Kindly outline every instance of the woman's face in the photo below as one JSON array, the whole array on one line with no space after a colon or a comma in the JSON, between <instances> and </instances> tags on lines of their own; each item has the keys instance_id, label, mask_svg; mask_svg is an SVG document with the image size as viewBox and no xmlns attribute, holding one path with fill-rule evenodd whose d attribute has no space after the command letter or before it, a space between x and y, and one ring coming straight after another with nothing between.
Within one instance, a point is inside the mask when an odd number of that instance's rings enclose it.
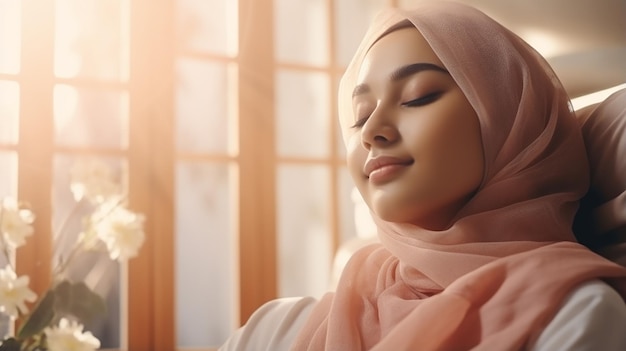
<instances>
[{"instance_id":1,"label":"woman's face","mask_svg":"<svg viewBox=\"0 0 626 351\"><path fill-rule=\"evenodd\" d=\"M392 32L379 39L369 50L361 67L353 95L354 120L343 123L348 156L348 167L360 192L372 210L383 220L401 223L411 223L430 230L444 230L458 211L476 191L482 181L484 166L482 143L478 117L462 92L420 33L414 28L404 28Z\"/></svg>"}]
</instances>

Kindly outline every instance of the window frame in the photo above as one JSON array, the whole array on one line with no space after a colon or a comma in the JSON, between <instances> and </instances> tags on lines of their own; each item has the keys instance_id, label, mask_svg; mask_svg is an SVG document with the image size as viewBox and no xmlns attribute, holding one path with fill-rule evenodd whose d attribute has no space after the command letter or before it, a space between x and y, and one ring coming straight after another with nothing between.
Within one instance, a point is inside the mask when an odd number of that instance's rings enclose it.
<instances>
[{"instance_id":1,"label":"window frame","mask_svg":"<svg viewBox=\"0 0 626 351\"><path fill-rule=\"evenodd\" d=\"M51 1L22 0L22 35L21 70L16 76L0 75L1 79L16 80L20 86L20 109L19 140L15 148L18 155L18 198L30 201L37 218L33 240L16 252L18 274L31 276L31 288L41 295L50 284L52 237L52 179L54 154L59 151L70 153L122 156L128 163L129 207L146 215L146 241L139 256L130 261L124 273L128 279L127 300L123 313L127 318L122 328L122 347L134 351L170 351L176 349L175 294L175 171L177 162L186 158L176 150L175 117L175 61L179 53L176 41L176 0L129 0L129 81L113 85L112 89L127 90L129 98L128 147L123 150L74 149L57 147L54 142L53 89L56 82L84 86L94 82L54 78L54 23L55 3ZM339 151L336 87L343 72L336 59L335 0L326 0L329 30L327 64L322 66L277 62L275 57L274 0L238 0L239 51L236 57L227 60L236 66L236 110L238 121L237 156L207 155L211 161L238 165L236 225L239 281L237 314L241 325L261 304L278 297L277 218L276 174L280 164L320 164L330 169L328 202L331 252L335 252L340 244L340 174L345 168L344 158ZM280 157L276 154L275 75L279 69L294 69L306 72L321 72L329 77L329 155L321 159ZM2 146L3 150L11 150L12 146ZM397 1L387 0L394 7Z\"/></svg>"}]
</instances>

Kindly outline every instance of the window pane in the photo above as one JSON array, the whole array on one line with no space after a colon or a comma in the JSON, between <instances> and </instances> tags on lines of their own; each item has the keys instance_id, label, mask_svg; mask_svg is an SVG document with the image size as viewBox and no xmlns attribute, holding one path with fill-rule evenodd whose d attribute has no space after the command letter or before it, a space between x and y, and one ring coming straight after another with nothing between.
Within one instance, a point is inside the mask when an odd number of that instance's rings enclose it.
<instances>
[{"instance_id":1,"label":"window pane","mask_svg":"<svg viewBox=\"0 0 626 351\"><path fill-rule=\"evenodd\" d=\"M329 153L329 143L330 139L329 126L330 117L329 78L326 74L281 70L277 73L277 133L278 137L277 144L279 156L316 157L326 157Z\"/></svg>"},{"instance_id":2,"label":"window pane","mask_svg":"<svg viewBox=\"0 0 626 351\"><path fill-rule=\"evenodd\" d=\"M176 272L176 326L178 347L203 348L220 346L230 334L235 326L237 299L238 293L236 289L237 279L235 248L236 236L233 226L233 203L236 171L233 166L226 164L206 164L187 162L180 162L177 167L176 180Z\"/></svg>"},{"instance_id":3,"label":"window pane","mask_svg":"<svg viewBox=\"0 0 626 351\"><path fill-rule=\"evenodd\" d=\"M56 85L54 89L54 118L56 143L60 145L109 148L121 149L127 145L128 107L128 93L122 92L78 88L66 85Z\"/></svg>"},{"instance_id":4,"label":"window pane","mask_svg":"<svg viewBox=\"0 0 626 351\"><path fill-rule=\"evenodd\" d=\"M354 225L356 220L355 216L356 212L365 210L363 201L360 199L360 195L356 189L347 168L344 167L340 169L339 176L339 185L340 217L339 215L341 233L339 238L340 244L352 239L362 233L357 233L357 229L361 229L358 225Z\"/></svg>"},{"instance_id":5,"label":"window pane","mask_svg":"<svg viewBox=\"0 0 626 351\"><path fill-rule=\"evenodd\" d=\"M111 261L107 252L100 250L87 251L80 251L75 255L65 271L66 277L73 281L83 281L96 293L105 300L107 311L105 315L98 315L90 322L85 323L85 329L91 331L101 342L103 348L120 348L120 336L122 295L121 290L124 286L121 276L121 267L117 262ZM70 258L70 253L80 234L84 229L83 220L94 211L94 206L85 200L79 202L75 201L70 190L70 170L79 162L86 162L68 155L58 155L54 157L53 192L53 244L54 249L52 266L56 268L62 262ZM124 160L117 158L98 158L97 161L109 167L112 172L114 180L124 187L124 181L126 177L126 169Z\"/></svg>"},{"instance_id":6,"label":"window pane","mask_svg":"<svg viewBox=\"0 0 626 351\"><path fill-rule=\"evenodd\" d=\"M278 251L279 273L279 296L320 296L328 290L330 282L330 263L332 258L330 242L331 235L329 213L329 171L327 167L321 166L302 166L287 165L279 167L278 178Z\"/></svg>"},{"instance_id":7,"label":"window pane","mask_svg":"<svg viewBox=\"0 0 626 351\"><path fill-rule=\"evenodd\" d=\"M237 53L238 31L238 9L237 7L238 1L226 0L177 0L177 17L178 42L182 49L186 50L222 54L228 56L235 56Z\"/></svg>"},{"instance_id":8,"label":"window pane","mask_svg":"<svg viewBox=\"0 0 626 351\"><path fill-rule=\"evenodd\" d=\"M0 0L0 73L15 74L19 72L20 66L21 38L21 6L19 1L13 0Z\"/></svg>"},{"instance_id":9,"label":"window pane","mask_svg":"<svg viewBox=\"0 0 626 351\"><path fill-rule=\"evenodd\" d=\"M346 156L346 147L344 141L340 124L338 119L336 119L331 122L336 124L335 135L336 139L337 151L336 149L337 155L341 158L345 158Z\"/></svg>"},{"instance_id":10,"label":"window pane","mask_svg":"<svg viewBox=\"0 0 626 351\"><path fill-rule=\"evenodd\" d=\"M332 275L333 281L333 285L336 285L345 266L348 261L356 251L365 246L377 241L377 229L371 217L369 209L356 188L346 168L341 168L339 175L340 227L341 231L339 246L334 258Z\"/></svg>"},{"instance_id":11,"label":"window pane","mask_svg":"<svg viewBox=\"0 0 626 351\"><path fill-rule=\"evenodd\" d=\"M232 98L231 93L231 85L235 83L233 77L234 67L223 63L207 62L195 60L180 59L177 65L176 107L177 141L179 151L215 153L228 153L229 145L235 143L229 136L232 131L231 124L234 124L234 115L229 110L229 102Z\"/></svg>"},{"instance_id":12,"label":"window pane","mask_svg":"<svg viewBox=\"0 0 626 351\"><path fill-rule=\"evenodd\" d=\"M16 144L18 140L19 110L19 86L16 82L4 81L0 81L0 127L0 143Z\"/></svg>"},{"instance_id":13,"label":"window pane","mask_svg":"<svg viewBox=\"0 0 626 351\"><path fill-rule=\"evenodd\" d=\"M335 135L337 148L336 153L341 158L345 158L346 154L346 147L345 147L341 128L341 124L340 124L337 112L337 108L335 107L333 113L334 117L331 122L335 124ZM334 80L334 84L332 94L336 96L338 92L341 76L339 76Z\"/></svg>"},{"instance_id":14,"label":"window pane","mask_svg":"<svg viewBox=\"0 0 626 351\"><path fill-rule=\"evenodd\" d=\"M329 26L327 0L274 0L275 16L275 36L277 60L281 62L300 63L322 66L329 62L328 30Z\"/></svg>"},{"instance_id":15,"label":"window pane","mask_svg":"<svg viewBox=\"0 0 626 351\"><path fill-rule=\"evenodd\" d=\"M335 49L337 62L342 66L347 66L356 50L368 26L376 12L384 7L386 0L371 0L367 1L357 0L343 0L339 1L334 1L336 13L335 22L336 34L335 32L336 41L336 45Z\"/></svg>"},{"instance_id":16,"label":"window pane","mask_svg":"<svg viewBox=\"0 0 626 351\"><path fill-rule=\"evenodd\" d=\"M129 39L128 26L128 0L56 0L55 37L55 63L54 67L56 76L66 78L81 77L104 80L126 81L128 76L128 45Z\"/></svg>"},{"instance_id":17,"label":"window pane","mask_svg":"<svg viewBox=\"0 0 626 351\"><path fill-rule=\"evenodd\" d=\"M346 149L342 135L341 127L337 126L336 133L335 135L337 140L337 153L340 158L345 158L346 156Z\"/></svg>"},{"instance_id":18,"label":"window pane","mask_svg":"<svg viewBox=\"0 0 626 351\"><path fill-rule=\"evenodd\" d=\"M17 196L17 166L18 168L17 160L17 156L15 152L5 151L0 151L0 199L6 197L13 197Z\"/></svg>"},{"instance_id":19,"label":"window pane","mask_svg":"<svg viewBox=\"0 0 626 351\"><path fill-rule=\"evenodd\" d=\"M14 152L0 151L0 201L6 197L16 198L17 194L17 154ZM3 313L0 313L0 338L6 336L10 331L11 320L9 316ZM8 261L6 255L0 253L0 267L3 268L7 265Z\"/></svg>"}]
</instances>

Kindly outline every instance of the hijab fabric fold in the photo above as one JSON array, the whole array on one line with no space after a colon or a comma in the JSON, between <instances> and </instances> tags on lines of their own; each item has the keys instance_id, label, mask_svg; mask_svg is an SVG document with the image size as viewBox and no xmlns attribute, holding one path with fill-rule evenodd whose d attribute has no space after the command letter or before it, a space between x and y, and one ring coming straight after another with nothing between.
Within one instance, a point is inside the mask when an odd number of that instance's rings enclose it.
<instances>
[{"instance_id":1,"label":"hijab fabric fold","mask_svg":"<svg viewBox=\"0 0 626 351\"><path fill-rule=\"evenodd\" d=\"M589 172L582 135L570 107L568 98L558 79L544 59L517 36L478 10L455 3L435 2L407 12L391 8L377 17L366 34L342 79L339 90L339 116L343 127L354 122L350 93L355 85L360 66L369 48L390 29L408 24L419 30L465 94L479 117L485 158L484 178L475 196L462 208L445 231L429 231L412 225L386 222L373 214L382 244L369 246L357 252L347 264L335 292L325 295L315 308L293 346L293 350L519 350L533 343L558 310L565 296L579 284L592 279L606 279L626 297L626 269L597 255L575 241L571 226L579 201L589 186Z\"/></svg>"},{"instance_id":2,"label":"hijab fabric fold","mask_svg":"<svg viewBox=\"0 0 626 351\"><path fill-rule=\"evenodd\" d=\"M574 230L579 240L595 251L613 261L626 267L626 161L626 104L626 89L621 89L608 97L602 102L579 111L578 119L582 129L591 169L591 189L583 199L581 208L577 213Z\"/></svg>"}]
</instances>

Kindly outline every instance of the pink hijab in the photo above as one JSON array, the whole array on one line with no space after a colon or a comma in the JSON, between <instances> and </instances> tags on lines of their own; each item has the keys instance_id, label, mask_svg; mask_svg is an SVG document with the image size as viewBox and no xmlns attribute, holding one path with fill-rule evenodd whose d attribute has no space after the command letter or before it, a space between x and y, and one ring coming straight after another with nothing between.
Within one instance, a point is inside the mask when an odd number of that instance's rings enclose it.
<instances>
[{"instance_id":1,"label":"pink hijab","mask_svg":"<svg viewBox=\"0 0 626 351\"><path fill-rule=\"evenodd\" d=\"M583 199L581 208L577 213L574 230L579 240L587 246L607 258L626 267L626 109L626 88L614 93L599 104L578 111L578 119L581 125L591 167L591 189Z\"/></svg>"},{"instance_id":2,"label":"pink hijab","mask_svg":"<svg viewBox=\"0 0 626 351\"><path fill-rule=\"evenodd\" d=\"M479 11L459 4L435 2L409 12L390 10L379 15L365 36L342 80L339 91L339 115L344 126L354 122L350 96L364 55L373 43L387 31L407 19L421 32L467 97L479 116L485 156L485 175L477 194L468 202L445 231L430 231L411 225L385 222L374 215L382 245L369 246L357 252L345 267L336 292L325 295L316 306L293 346L293 350L516 350L532 345L559 308L566 294L583 282L597 278L608 280L626 297L626 269L595 254L575 241L571 227L578 203L588 187L589 172L581 133L568 104L568 99L559 81L543 58L518 37Z\"/></svg>"}]
</instances>

